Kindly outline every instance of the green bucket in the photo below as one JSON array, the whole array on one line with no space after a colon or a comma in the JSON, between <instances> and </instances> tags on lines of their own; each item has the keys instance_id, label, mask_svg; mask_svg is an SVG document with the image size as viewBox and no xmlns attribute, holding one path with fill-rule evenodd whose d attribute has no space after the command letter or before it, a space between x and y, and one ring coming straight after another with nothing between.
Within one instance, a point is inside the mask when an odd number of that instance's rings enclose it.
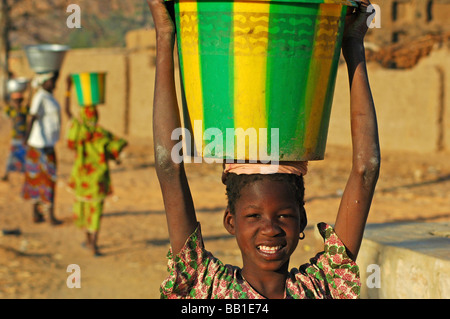
<instances>
[{"instance_id":1,"label":"green bucket","mask_svg":"<svg viewBox=\"0 0 450 319\"><path fill-rule=\"evenodd\" d=\"M356 2L341 0L216 1L174 0L174 6L183 101L183 114L185 125L193 136L196 154L208 158L256 161L270 160L291 161L319 160L324 158L330 116L347 6L355 6Z\"/></svg>"},{"instance_id":2,"label":"green bucket","mask_svg":"<svg viewBox=\"0 0 450 319\"><path fill-rule=\"evenodd\" d=\"M76 89L78 104L83 107L83 106L103 104L105 100L105 83L106 73L101 73L95 72L91 73L87 72L82 72L84 73L71 74L72 80L74 83Z\"/></svg>"}]
</instances>

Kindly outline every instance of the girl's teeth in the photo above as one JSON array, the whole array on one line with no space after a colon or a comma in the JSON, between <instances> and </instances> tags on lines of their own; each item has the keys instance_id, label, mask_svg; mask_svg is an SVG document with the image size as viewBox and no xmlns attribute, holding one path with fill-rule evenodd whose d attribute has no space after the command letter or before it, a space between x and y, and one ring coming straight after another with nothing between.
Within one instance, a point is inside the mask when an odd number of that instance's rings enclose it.
<instances>
[{"instance_id":1,"label":"girl's teeth","mask_svg":"<svg viewBox=\"0 0 450 319\"><path fill-rule=\"evenodd\" d=\"M259 246L258 249L263 252L268 253L273 253L280 249L282 247L280 246L276 246L272 247L268 246Z\"/></svg>"}]
</instances>

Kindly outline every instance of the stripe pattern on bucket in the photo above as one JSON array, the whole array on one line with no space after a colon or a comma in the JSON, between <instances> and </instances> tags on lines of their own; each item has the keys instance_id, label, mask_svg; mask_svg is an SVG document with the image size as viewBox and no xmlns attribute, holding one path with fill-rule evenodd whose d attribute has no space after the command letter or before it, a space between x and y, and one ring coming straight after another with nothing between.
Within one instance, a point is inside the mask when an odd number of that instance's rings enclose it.
<instances>
[{"instance_id":1,"label":"stripe pattern on bucket","mask_svg":"<svg viewBox=\"0 0 450 319\"><path fill-rule=\"evenodd\" d=\"M343 30L346 7L338 4L252 1L194 1L176 0L175 7L180 68L184 98L184 115L195 138L197 154L207 157L243 159L258 159L261 151L270 154L273 143L270 128L278 128L279 160L307 160L322 159L324 154L338 61ZM227 129L235 129L235 136L226 136ZM261 143L251 143L254 134ZM236 130L243 134L238 137Z\"/></svg>"},{"instance_id":2,"label":"stripe pattern on bucket","mask_svg":"<svg viewBox=\"0 0 450 319\"><path fill-rule=\"evenodd\" d=\"M78 104L81 106L96 105L104 103L105 91L105 73L91 73L86 72L82 73L72 74L72 80L74 83L77 95Z\"/></svg>"}]
</instances>

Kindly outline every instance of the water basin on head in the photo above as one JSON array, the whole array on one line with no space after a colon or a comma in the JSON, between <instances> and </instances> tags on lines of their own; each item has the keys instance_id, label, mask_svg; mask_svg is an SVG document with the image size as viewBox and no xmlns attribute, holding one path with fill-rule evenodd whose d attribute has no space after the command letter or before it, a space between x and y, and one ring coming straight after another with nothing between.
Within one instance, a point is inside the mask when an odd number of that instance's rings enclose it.
<instances>
[{"instance_id":1,"label":"water basin on head","mask_svg":"<svg viewBox=\"0 0 450 319\"><path fill-rule=\"evenodd\" d=\"M37 45L29 45L24 48L28 61L30 67L34 72L38 73L45 73L58 71L61 67L66 53L70 48L66 45L54 44L41 44Z\"/></svg>"},{"instance_id":2,"label":"water basin on head","mask_svg":"<svg viewBox=\"0 0 450 319\"><path fill-rule=\"evenodd\" d=\"M81 73L71 74L72 80L74 83L76 91L78 103L80 107L91 105L97 105L105 103L105 87L106 73L102 72L83 72Z\"/></svg>"},{"instance_id":3,"label":"water basin on head","mask_svg":"<svg viewBox=\"0 0 450 319\"><path fill-rule=\"evenodd\" d=\"M265 1L239 0L235 1L175 0L173 4L177 33L177 39L183 101L183 116L185 124L195 139L195 151L205 157L225 159L259 160L262 147L269 155L277 143L280 161L323 160L325 149L336 76L347 6L354 6L356 2L343 0L291 0ZM193 132L194 124L201 125L202 137L212 130L223 134L215 134L216 142L224 147L208 147L208 141ZM235 136L227 139L227 129L234 129Z\"/></svg>"}]
</instances>

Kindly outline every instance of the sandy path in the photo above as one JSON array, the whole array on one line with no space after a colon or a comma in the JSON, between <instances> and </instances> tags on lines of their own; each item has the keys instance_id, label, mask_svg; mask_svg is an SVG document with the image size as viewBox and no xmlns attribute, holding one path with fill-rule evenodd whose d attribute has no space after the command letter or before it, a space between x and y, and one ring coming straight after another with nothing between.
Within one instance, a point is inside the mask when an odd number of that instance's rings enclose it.
<instances>
[{"instance_id":1,"label":"sandy path","mask_svg":"<svg viewBox=\"0 0 450 319\"><path fill-rule=\"evenodd\" d=\"M153 156L150 147L142 140L132 140L126 158L121 166L111 165L115 194L107 199L99 243L104 256L95 258L80 245L84 238L83 233L74 226L71 219L72 195L65 189L72 162L72 155L61 142L57 148L59 175L56 204L58 217L64 220L64 225L53 227L46 223L36 225L31 222L31 205L20 198L22 175L12 174L9 183L0 182L0 228L21 228L21 236L0 236L0 298L159 298L159 285L166 275L166 255L168 248L167 231L161 196L153 165ZM381 174L368 223L408 221L419 221L430 222L450 220L450 162L448 153L426 154L383 152ZM309 224L305 239L292 258L291 266L303 263L320 249L313 225L321 221L333 223L350 166L350 149L328 146L325 160L311 164L306 180L307 209ZM225 262L240 265L240 254L233 238L227 234L222 225L222 216L225 206L224 187L220 181L220 165L204 165L187 166L188 174L198 214L204 233L206 247ZM9 127L4 119L0 119L0 173L4 173ZM78 264L81 270L81 289L69 289L66 284L67 268L71 264Z\"/></svg>"}]
</instances>

